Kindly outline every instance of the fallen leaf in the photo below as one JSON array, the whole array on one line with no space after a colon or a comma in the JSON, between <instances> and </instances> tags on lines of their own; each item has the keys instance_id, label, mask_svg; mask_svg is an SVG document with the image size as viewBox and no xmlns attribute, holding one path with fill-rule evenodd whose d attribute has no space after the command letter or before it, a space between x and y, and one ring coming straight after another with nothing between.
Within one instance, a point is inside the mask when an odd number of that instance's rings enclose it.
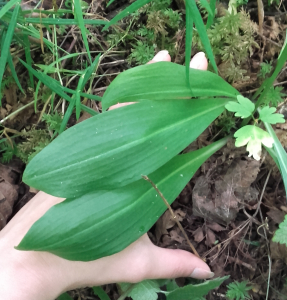
<instances>
[{"instance_id":1,"label":"fallen leaf","mask_svg":"<svg viewBox=\"0 0 287 300\"><path fill-rule=\"evenodd\" d=\"M210 247L213 246L214 246L216 239L216 237L214 233L211 229L207 228L206 233L206 239L205 244Z\"/></svg>"}]
</instances>

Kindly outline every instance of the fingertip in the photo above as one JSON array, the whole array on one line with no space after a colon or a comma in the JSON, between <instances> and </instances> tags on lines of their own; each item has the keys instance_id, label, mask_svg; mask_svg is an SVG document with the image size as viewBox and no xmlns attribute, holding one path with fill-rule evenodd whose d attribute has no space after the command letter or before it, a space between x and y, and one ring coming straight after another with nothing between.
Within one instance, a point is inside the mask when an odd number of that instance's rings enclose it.
<instances>
[{"instance_id":1,"label":"fingertip","mask_svg":"<svg viewBox=\"0 0 287 300\"><path fill-rule=\"evenodd\" d=\"M148 64L154 63L162 61L165 61L170 62L171 60L171 58L168 51L167 50L164 50L160 51L156 54L152 60L147 63Z\"/></svg>"},{"instance_id":2,"label":"fingertip","mask_svg":"<svg viewBox=\"0 0 287 300\"><path fill-rule=\"evenodd\" d=\"M201 70L207 70L208 64L208 62L204 52L199 52L191 59L190 64L190 68Z\"/></svg>"}]
</instances>

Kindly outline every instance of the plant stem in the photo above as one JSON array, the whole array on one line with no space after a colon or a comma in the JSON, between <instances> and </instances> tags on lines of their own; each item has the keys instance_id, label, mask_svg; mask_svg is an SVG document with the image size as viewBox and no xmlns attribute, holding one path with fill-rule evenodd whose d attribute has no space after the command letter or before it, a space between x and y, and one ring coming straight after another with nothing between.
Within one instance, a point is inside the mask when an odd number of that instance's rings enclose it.
<instances>
[{"instance_id":1,"label":"plant stem","mask_svg":"<svg viewBox=\"0 0 287 300\"><path fill-rule=\"evenodd\" d=\"M196 250L190 241L187 235L179 221L177 217L174 213L171 207L168 202L160 191L157 187L153 182L152 180L147 177L149 176L142 175L142 178L150 183L162 199L169 210L171 214L171 215L176 222L190 247L192 251L196 256L200 258L200 257Z\"/></svg>"}]
</instances>

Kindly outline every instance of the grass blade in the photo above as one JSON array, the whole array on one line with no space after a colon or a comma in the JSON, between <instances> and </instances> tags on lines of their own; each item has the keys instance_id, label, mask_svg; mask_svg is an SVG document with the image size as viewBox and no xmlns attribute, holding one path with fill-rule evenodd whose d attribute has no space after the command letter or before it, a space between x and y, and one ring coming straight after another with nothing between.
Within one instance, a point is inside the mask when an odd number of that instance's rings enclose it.
<instances>
[{"instance_id":1,"label":"grass blade","mask_svg":"<svg viewBox=\"0 0 287 300\"><path fill-rule=\"evenodd\" d=\"M263 103L265 95L273 84L280 71L281 71L287 59L287 46L286 42L281 51L277 62L276 67L273 73L269 78L265 80L256 93L254 94L253 99L255 99L260 93L263 89L263 91L257 101L255 106L255 110Z\"/></svg>"},{"instance_id":2,"label":"grass blade","mask_svg":"<svg viewBox=\"0 0 287 300\"><path fill-rule=\"evenodd\" d=\"M186 34L185 53L185 58L186 78L186 83L189 88L190 88L190 62L192 45L193 25L193 20L190 7L188 6L186 6Z\"/></svg>"},{"instance_id":3,"label":"grass blade","mask_svg":"<svg viewBox=\"0 0 287 300\"><path fill-rule=\"evenodd\" d=\"M32 65L33 61L31 55L30 49L31 47L30 42L27 35L23 35L23 41L25 45L25 56L27 64L32 68ZM33 75L28 69L29 74L30 82L32 88L34 89L34 82ZM38 98L35 98L35 112L36 110L36 99Z\"/></svg>"},{"instance_id":4,"label":"grass blade","mask_svg":"<svg viewBox=\"0 0 287 300\"><path fill-rule=\"evenodd\" d=\"M14 34L14 30L16 26L17 18L19 12L20 6L19 4L16 4L15 8L12 15L10 23L8 27L4 41L4 44L3 42L1 48L0 67L0 81L1 83L4 74L8 57L8 56L10 52L10 45Z\"/></svg>"},{"instance_id":5,"label":"grass blade","mask_svg":"<svg viewBox=\"0 0 287 300\"><path fill-rule=\"evenodd\" d=\"M104 290L101 287L97 286L98 287L94 286L93 289L94 294L100 298L102 300L111 300Z\"/></svg>"},{"instance_id":6,"label":"grass blade","mask_svg":"<svg viewBox=\"0 0 287 300\"><path fill-rule=\"evenodd\" d=\"M209 27L213 24L214 20L216 5L216 0L210 0L210 9L211 7L212 14L208 14L207 24L206 25L206 29L211 28Z\"/></svg>"},{"instance_id":7,"label":"grass blade","mask_svg":"<svg viewBox=\"0 0 287 300\"><path fill-rule=\"evenodd\" d=\"M129 6L119 13L103 28L103 31L107 29L112 25L113 25L123 18L129 15L138 9L152 1L153 0L137 0ZM111 3L110 1L109 5Z\"/></svg>"},{"instance_id":8,"label":"grass blade","mask_svg":"<svg viewBox=\"0 0 287 300\"><path fill-rule=\"evenodd\" d=\"M287 193L287 155L285 150L279 140L271 125L268 123L264 122L265 127L274 140L274 143L273 147L275 151L277 157L278 163L280 167L279 167L285 188L286 195ZM276 159L275 162L276 164Z\"/></svg>"},{"instance_id":9,"label":"grass blade","mask_svg":"<svg viewBox=\"0 0 287 300\"><path fill-rule=\"evenodd\" d=\"M205 27L199 11L197 6L195 2L195 0L186 0L186 5L190 6L190 11L199 35L201 39L203 45L205 49L207 55L212 65L215 72L218 73L217 67L216 64L212 50L209 39L207 35Z\"/></svg>"},{"instance_id":10,"label":"grass blade","mask_svg":"<svg viewBox=\"0 0 287 300\"><path fill-rule=\"evenodd\" d=\"M74 0L74 4L75 12L78 23L78 25L81 31L84 44L90 61L91 64L92 62L91 55L90 53L89 46L86 34L86 30L83 17L81 5L80 0Z\"/></svg>"},{"instance_id":11,"label":"grass blade","mask_svg":"<svg viewBox=\"0 0 287 300\"><path fill-rule=\"evenodd\" d=\"M33 24L53 25L78 25L79 23L77 20L73 19L59 19L47 18L43 18L41 22L40 18L25 18L25 22ZM99 20L83 19L84 26L85 25L107 25L109 21Z\"/></svg>"},{"instance_id":12,"label":"grass blade","mask_svg":"<svg viewBox=\"0 0 287 300\"><path fill-rule=\"evenodd\" d=\"M10 67L13 78L15 81L18 87L23 94L25 94L20 83L14 66L12 57L10 53L11 52L9 52L7 60L9 67Z\"/></svg>"},{"instance_id":13,"label":"grass blade","mask_svg":"<svg viewBox=\"0 0 287 300\"><path fill-rule=\"evenodd\" d=\"M22 0L10 0L0 11L0 19L2 19L2 18L13 6L21 1Z\"/></svg>"}]
</instances>

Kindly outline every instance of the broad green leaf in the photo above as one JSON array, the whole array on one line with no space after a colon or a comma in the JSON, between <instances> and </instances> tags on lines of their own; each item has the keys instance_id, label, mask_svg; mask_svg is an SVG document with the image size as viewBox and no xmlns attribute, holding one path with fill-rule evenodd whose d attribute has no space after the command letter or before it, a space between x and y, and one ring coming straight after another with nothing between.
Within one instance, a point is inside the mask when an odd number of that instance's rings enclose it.
<instances>
[{"instance_id":1,"label":"broad green leaf","mask_svg":"<svg viewBox=\"0 0 287 300\"><path fill-rule=\"evenodd\" d=\"M273 148L274 148L277 158L278 162L280 167L279 168L284 184L286 195L287 193L287 156L286 152L275 133L272 127L269 123L264 122L264 125L267 130L272 138L273 138L274 142Z\"/></svg>"},{"instance_id":2,"label":"broad green leaf","mask_svg":"<svg viewBox=\"0 0 287 300\"><path fill-rule=\"evenodd\" d=\"M257 160L260 160L261 151L262 151L261 147L261 143L265 145L266 147L271 148L273 144L274 140L273 139L268 132L267 132L256 126L252 125L246 125L235 132L234 137L236 137L235 147L239 147L243 146L247 144L247 148L246 149L249 153L249 157L252 156Z\"/></svg>"},{"instance_id":3,"label":"broad green leaf","mask_svg":"<svg viewBox=\"0 0 287 300\"><path fill-rule=\"evenodd\" d=\"M53 195L61 197L75 197L91 191L106 189L114 189L128 184L141 178L141 174L149 174L161 166L181 151L200 135L209 124L224 110L224 106L229 99L218 99L208 99L152 101L146 101L123 107L100 114L76 125L64 132L31 160L26 169L23 176L23 181L29 185Z\"/></svg>"},{"instance_id":4,"label":"broad green leaf","mask_svg":"<svg viewBox=\"0 0 287 300\"><path fill-rule=\"evenodd\" d=\"M94 294L100 298L100 300L111 300L104 290L99 286L95 286L91 289L93 289Z\"/></svg>"},{"instance_id":5,"label":"broad green leaf","mask_svg":"<svg viewBox=\"0 0 287 300\"><path fill-rule=\"evenodd\" d=\"M190 70L189 72L190 66L190 62L192 45L193 25L193 21L191 12L189 6L186 6L186 33L185 52L185 61L186 79L186 83L188 88L190 88Z\"/></svg>"},{"instance_id":6,"label":"broad green leaf","mask_svg":"<svg viewBox=\"0 0 287 300\"><path fill-rule=\"evenodd\" d=\"M110 26L115 24L120 20L134 12L138 9L147 4L152 1L150 0L136 0L135 2L130 5L122 11L117 14L103 29L103 31L108 29Z\"/></svg>"},{"instance_id":7,"label":"broad green leaf","mask_svg":"<svg viewBox=\"0 0 287 300\"><path fill-rule=\"evenodd\" d=\"M2 82L2 80L6 66L7 61L10 50L10 45L14 34L14 30L16 26L17 18L19 12L20 6L21 5L17 4L16 5L13 12L10 23L7 30L5 37L4 42L1 46L0 66L0 82ZM5 9L6 6L5 5L3 9ZM0 100L0 105L1 103L1 98ZM16 1L16 3L18 2L20 1Z\"/></svg>"},{"instance_id":8,"label":"broad green leaf","mask_svg":"<svg viewBox=\"0 0 287 300\"><path fill-rule=\"evenodd\" d=\"M131 297L134 300L155 300L159 299L157 293L161 292L160 288L158 284L155 280L145 280L135 284L123 283L120 284L120 286L122 291L125 292L130 288L131 288L130 292L127 293L127 297Z\"/></svg>"},{"instance_id":9,"label":"broad green leaf","mask_svg":"<svg viewBox=\"0 0 287 300\"><path fill-rule=\"evenodd\" d=\"M259 120L272 124L281 123L285 123L284 115L282 114L273 113L277 110L276 109L275 107L271 107L267 106L263 108L262 108L259 113Z\"/></svg>"},{"instance_id":10,"label":"broad green leaf","mask_svg":"<svg viewBox=\"0 0 287 300\"><path fill-rule=\"evenodd\" d=\"M254 110L255 106L249 99L244 97L240 95L238 95L237 98L238 102L231 101L226 104L225 108L228 110L232 112L235 112L235 116L237 117L246 118L252 115L252 113Z\"/></svg>"},{"instance_id":11,"label":"broad green leaf","mask_svg":"<svg viewBox=\"0 0 287 300\"><path fill-rule=\"evenodd\" d=\"M275 234L272 240L275 242L280 242L278 243L285 244L287 247L287 214L283 222L279 224L279 229L275 231Z\"/></svg>"},{"instance_id":12,"label":"broad green leaf","mask_svg":"<svg viewBox=\"0 0 287 300\"><path fill-rule=\"evenodd\" d=\"M67 199L63 202L54 206L32 226L17 248L21 250L29 250L48 251L67 259L87 261L96 259L119 252L125 248L149 230L167 208L150 183L141 179L129 185L112 191L99 191L84 195L76 199ZM170 204L174 201L181 191L205 160L227 143L227 137L202 149L175 157L148 177L154 182Z\"/></svg>"},{"instance_id":13,"label":"broad green leaf","mask_svg":"<svg viewBox=\"0 0 287 300\"><path fill-rule=\"evenodd\" d=\"M157 62L159 63L140 66L128 70L120 74L109 86L102 99L102 107L105 110L112 105L119 103L126 102L139 101L143 99L158 100L164 100L168 99L198 97L213 96L224 96L234 98L240 93L226 82L222 78L211 72L193 69L189 69L190 75L190 82L191 90L186 84L186 78L185 67L180 65L168 62Z\"/></svg>"},{"instance_id":14,"label":"broad green leaf","mask_svg":"<svg viewBox=\"0 0 287 300\"><path fill-rule=\"evenodd\" d=\"M86 31L83 17L81 5L81 0L73 0L74 5L75 13L77 20L78 24L77 25L79 26L82 36L83 41L87 52L90 63L92 63L91 55L90 53L89 46L87 38L87 31Z\"/></svg>"},{"instance_id":15,"label":"broad green leaf","mask_svg":"<svg viewBox=\"0 0 287 300\"><path fill-rule=\"evenodd\" d=\"M5 6L1 8L0 13L0 18L1 20L3 16L16 4L22 1L20 0L11 0L6 3L8 4L5 4Z\"/></svg>"},{"instance_id":16,"label":"broad green leaf","mask_svg":"<svg viewBox=\"0 0 287 300\"><path fill-rule=\"evenodd\" d=\"M229 278L229 276L224 276L226 277L212 279L212 280L205 281L204 283L196 285L191 284L177 289L168 294L167 295L166 299L169 300L193 300L207 295L209 291L214 289L221 285L225 280Z\"/></svg>"},{"instance_id":17,"label":"broad green leaf","mask_svg":"<svg viewBox=\"0 0 287 300\"><path fill-rule=\"evenodd\" d=\"M190 11L194 22L196 27L202 43L205 49L206 53L215 72L218 73L217 67L216 64L214 57L209 39L207 35L206 29L203 22L201 15L199 11L196 3L195 0L186 0L186 5L190 6Z\"/></svg>"}]
</instances>

